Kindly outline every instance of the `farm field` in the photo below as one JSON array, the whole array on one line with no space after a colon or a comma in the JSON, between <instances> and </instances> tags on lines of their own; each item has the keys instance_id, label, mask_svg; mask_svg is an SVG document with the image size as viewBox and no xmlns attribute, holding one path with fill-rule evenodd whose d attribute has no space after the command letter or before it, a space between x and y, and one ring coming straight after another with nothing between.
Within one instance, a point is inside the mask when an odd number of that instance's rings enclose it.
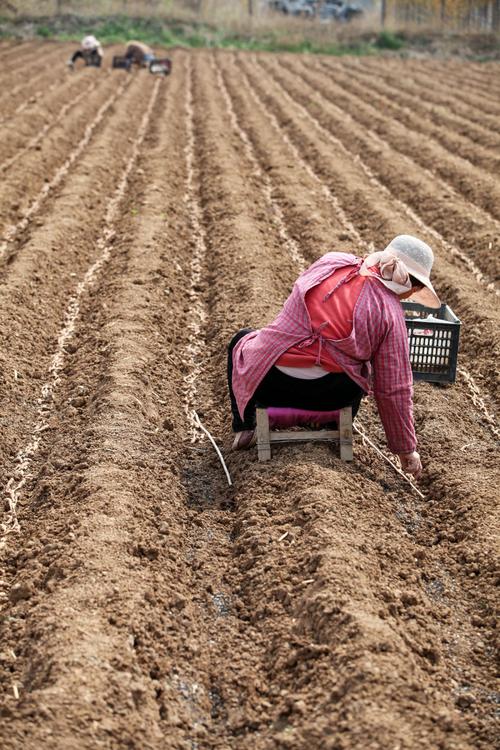
<instances>
[{"instance_id":1,"label":"farm field","mask_svg":"<svg viewBox=\"0 0 500 750\"><path fill-rule=\"evenodd\" d=\"M3 502L0 541L0 740L3 750L126 748L149 750L319 748L327 750L489 750L496 745L499 700L496 680L498 552L498 425L500 182L500 65L453 61L323 57L174 50L171 77L109 70L110 50L103 69L65 70L72 44L46 44L46 54L35 68L42 43L0 44L0 484ZM300 270L331 249L364 254L400 233L415 234L434 247L434 286L462 321L457 383L445 388L419 382L415 388L415 417L424 467L423 500L359 437L355 439L355 462L346 466L326 445L279 449L269 464L258 464L255 451L232 454L224 367L227 342L239 327L264 325L278 311ZM357 424L382 449L385 441L375 409L366 401ZM234 483L229 488L217 456L192 419L193 409L221 445Z\"/></svg>"}]
</instances>

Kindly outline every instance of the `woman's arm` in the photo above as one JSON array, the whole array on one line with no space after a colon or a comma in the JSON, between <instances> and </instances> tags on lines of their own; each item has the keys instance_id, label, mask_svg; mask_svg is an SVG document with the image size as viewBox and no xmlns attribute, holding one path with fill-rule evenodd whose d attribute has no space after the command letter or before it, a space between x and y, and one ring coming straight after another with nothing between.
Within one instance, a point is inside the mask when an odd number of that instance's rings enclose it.
<instances>
[{"instance_id":1,"label":"woman's arm","mask_svg":"<svg viewBox=\"0 0 500 750\"><path fill-rule=\"evenodd\" d=\"M404 317L398 310L388 309L385 336L372 360L373 370L373 389L380 416L386 435L389 449L394 453L400 455L413 454L417 444L413 416L413 380L409 354L408 337Z\"/></svg>"}]
</instances>

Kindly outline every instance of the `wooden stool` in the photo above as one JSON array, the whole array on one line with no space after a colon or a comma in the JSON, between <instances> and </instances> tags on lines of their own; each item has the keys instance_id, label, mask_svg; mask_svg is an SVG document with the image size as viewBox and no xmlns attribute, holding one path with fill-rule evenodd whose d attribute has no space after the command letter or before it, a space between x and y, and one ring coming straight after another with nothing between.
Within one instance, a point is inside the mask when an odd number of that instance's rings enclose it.
<instances>
[{"instance_id":1,"label":"wooden stool","mask_svg":"<svg viewBox=\"0 0 500 750\"><path fill-rule=\"evenodd\" d=\"M352 407L348 406L339 410L340 417L338 430L321 429L317 430L299 430L295 431L277 430L270 430L268 413L265 408L256 408L257 443L258 461L266 461L271 459L271 443L285 443L303 441L326 441L331 440L339 442L340 448L340 458L344 461L353 461L353 453Z\"/></svg>"}]
</instances>

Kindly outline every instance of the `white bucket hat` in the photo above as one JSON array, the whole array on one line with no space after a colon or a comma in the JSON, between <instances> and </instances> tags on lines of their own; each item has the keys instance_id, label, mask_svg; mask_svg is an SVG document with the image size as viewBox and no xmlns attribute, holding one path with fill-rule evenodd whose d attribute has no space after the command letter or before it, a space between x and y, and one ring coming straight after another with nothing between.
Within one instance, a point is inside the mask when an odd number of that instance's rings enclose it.
<instances>
[{"instance_id":1,"label":"white bucket hat","mask_svg":"<svg viewBox=\"0 0 500 750\"><path fill-rule=\"evenodd\" d=\"M81 45L82 49L89 50L97 48L99 45L99 43L95 36L91 35L87 35L82 41Z\"/></svg>"},{"instance_id":2,"label":"white bucket hat","mask_svg":"<svg viewBox=\"0 0 500 750\"><path fill-rule=\"evenodd\" d=\"M388 288L398 294L402 294L412 288L410 275L423 284L423 288L411 295L410 300L432 308L439 308L441 303L430 281L430 272L432 268L434 259L432 249L424 242L415 237L408 235L399 235L392 240L383 251L375 252L369 255L365 260L360 271L361 275L373 275L377 278ZM374 272L376 267L378 273Z\"/></svg>"}]
</instances>

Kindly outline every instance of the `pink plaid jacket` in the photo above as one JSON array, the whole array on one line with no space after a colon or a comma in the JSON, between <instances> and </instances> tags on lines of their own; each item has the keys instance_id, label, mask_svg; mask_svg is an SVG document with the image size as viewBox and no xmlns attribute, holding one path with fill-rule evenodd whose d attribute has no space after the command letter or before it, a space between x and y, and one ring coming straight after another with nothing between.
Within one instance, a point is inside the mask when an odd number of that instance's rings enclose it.
<instances>
[{"instance_id":1,"label":"pink plaid jacket","mask_svg":"<svg viewBox=\"0 0 500 750\"><path fill-rule=\"evenodd\" d=\"M334 340L323 337L320 330L313 330L305 302L306 292L342 267L353 266L353 272L358 273L362 260L353 255L333 252L325 255L300 275L282 309L274 321L266 327L248 334L239 341L233 352L233 389L241 416L262 379L280 356L291 347L301 343L308 345L317 339L331 354L346 374L366 392L374 394L386 435L389 448L393 453L408 453L414 451L417 445L413 419L412 388L412 374L409 356L408 339L403 310L398 297L376 279L367 278L356 303L353 314L353 329L347 338Z\"/></svg>"}]
</instances>

